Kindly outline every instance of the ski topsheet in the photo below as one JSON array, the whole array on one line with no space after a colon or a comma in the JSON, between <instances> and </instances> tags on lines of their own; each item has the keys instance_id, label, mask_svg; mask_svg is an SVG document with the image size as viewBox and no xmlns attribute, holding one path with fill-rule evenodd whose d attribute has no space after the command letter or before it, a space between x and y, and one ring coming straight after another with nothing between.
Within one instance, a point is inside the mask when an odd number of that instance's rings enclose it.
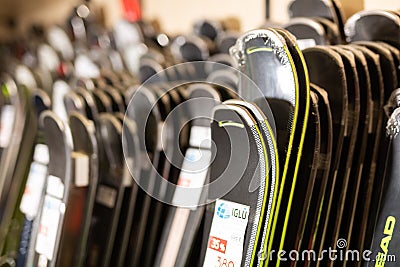
<instances>
[{"instance_id":1,"label":"ski topsheet","mask_svg":"<svg viewBox=\"0 0 400 267\"><path fill-rule=\"evenodd\" d=\"M334 196L333 189L336 183L336 176L338 171L342 146L345 134L345 127L347 119L348 103L348 97L344 66L340 55L328 48L318 47L309 48L303 51L306 60L311 82L323 88L327 91L331 108L333 127L333 137L332 141L336 148L332 152L332 159L329 177L327 183L328 187L324 197L321 209L322 213L318 218L318 222L313 225L318 225L318 227L315 239L314 249L318 252L323 250L324 245L323 241L325 237L327 229L327 214L330 214L331 201ZM321 68L326 69L326 71L320 72Z\"/></svg>"},{"instance_id":2,"label":"ski topsheet","mask_svg":"<svg viewBox=\"0 0 400 267\"><path fill-rule=\"evenodd\" d=\"M63 122L52 111L44 111L40 117L40 122L41 126L44 130L45 141L49 149L49 158L48 173L44 195L42 208L40 212L39 221L39 230L36 236L34 261L33 265L44 266L55 266L57 261L58 251L64 220L64 213L68 202L70 185L72 178L72 161L71 157L73 141L69 126ZM58 136L62 139L55 139L54 136Z\"/></svg>"},{"instance_id":3,"label":"ski topsheet","mask_svg":"<svg viewBox=\"0 0 400 267\"><path fill-rule=\"evenodd\" d=\"M195 240L199 234L199 230L204 211L203 200L205 196L201 188L208 179L209 172L207 167L211 162L211 130L209 127L213 107L219 103L221 98L219 94L212 86L201 84L191 84L187 90L188 94L188 100L192 103L187 108L193 121L192 122L191 135L189 139L189 147L186 152L185 159L182 164L182 168L177 185L186 188L198 189L198 193L194 192L189 196L194 207L185 207L189 192L182 191L178 188L174 193L172 200L173 204L179 206L169 210L162 234L158 252L155 262L156 266L184 266L189 263L191 258L195 259L191 254L196 245ZM202 205L196 208L196 204Z\"/></svg>"},{"instance_id":4,"label":"ski topsheet","mask_svg":"<svg viewBox=\"0 0 400 267\"><path fill-rule=\"evenodd\" d=\"M304 65L301 61L301 57L293 39L288 33L284 32L279 33L273 30L258 30L246 34L239 39L236 46L232 50L233 56L237 58L240 69L254 81L270 104L277 128L277 140L280 157L281 175L279 185L276 189L279 194L274 204L275 208L271 222L263 226L266 235L264 245L260 252L258 264L263 265L264 261L268 264L270 252L273 246L277 248L282 245L279 238L275 236L275 232L285 233L290 212L291 202L294 194L297 174L305 131L309 104L309 96L308 77L304 70ZM246 83L242 83L240 89L243 93L251 96L250 92L246 92ZM285 211L279 208L284 206L290 208ZM301 73L299 78L297 67ZM259 99L253 99L257 104ZM266 115L268 111L263 110Z\"/></svg>"},{"instance_id":5,"label":"ski topsheet","mask_svg":"<svg viewBox=\"0 0 400 267\"><path fill-rule=\"evenodd\" d=\"M84 262L85 258L86 245L88 241L89 232L97 187L98 181L98 172L99 164L97 156L98 150L94 124L79 113L74 112L70 114L70 124L71 132L74 143L72 155L73 167L72 181L69 192L69 201L65 213L65 220L60 239L60 245L57 260L57 266L82 266Z\"/></svg>"},{"instance_id":6,"label":"ski topsheet","mask_svg":"<svg viewBox=\"0 0 400 267\"><path fill-rule=\"evenodd\" d=\"M207 238L203 240L207 246L203 266L208 266L219 261L240 265L251 266L257 261L257 247L262 231L261 224L264 214L268 212L266 207L268 202L268 174L266 170L269 170L265 143L256 122L247 110L235 105L226 104L217 106L214 110L212 129L212 138L216 145L215 158L211 166L210 183L217 185L222 182L221 186L233 188L224 197L220 196L219 186L209 187L208 194L209 199L219 199L215 203L214 213L210 228L206 225L205 229L208 229ZM215 247L218 242L222 242L222 246ZM224 228L224 221L230 226ZM232 239L232 235L237 236L239 239ZM242 195L247 195L243 200ZM227 246L228 243L233 245Z\"/></svg>"},{"instance_id":7,"label":"ski topsheet","mask_svg":"<svg viewBox=\"0 0 400 267\"><path fill-rule=\"evenodd\" d=\"M393 105L394 111L390 115L386 128L386 133L389 139L390 137L389 161L389 165L387 173L387 186L382 199L381 206L372 242L371 252L372 251L371 259L376 259L376 262L366 262L364 266L375 266L378 264L382 266L396 266L396 259L399 255L395 248L399 246L399 237L396 230L398 227L398 223L397 223L400 211L397 204L398 192L398 167L397 163L399 159L399 140L398 136L399 130L398 124L399 120L399 111L398 104L399 89L397 89L389 101L395 100L396 105Z\"/></svg>"}]
</instances>

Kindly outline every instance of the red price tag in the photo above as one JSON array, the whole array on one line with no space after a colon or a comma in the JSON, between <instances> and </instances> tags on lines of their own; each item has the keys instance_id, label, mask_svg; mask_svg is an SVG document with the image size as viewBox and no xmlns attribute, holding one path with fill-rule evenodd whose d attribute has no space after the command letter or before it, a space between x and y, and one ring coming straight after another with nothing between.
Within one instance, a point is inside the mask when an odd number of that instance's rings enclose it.
<instances>
[{"instance_id":1,"label":"red price tag","mask_svg":"<svg viewBox=\"0 0 400 267\"><path fill-rule=\"evenodd\" d=\"M226 249L227 245L227 241L216 237L210 236L209 241L208 247L211 249L215 250L221 253L225 254Z\"/></svg>"},{"instance_id":2,"label":"red price tag","mask_svg":"<svg viewBox=\"0 0 400 267\"><path fill-rule=\"evenodd\" d=\"M178 181L178 185L184 187L190 187L191 181L190 179L187 179L180 177Z\"/></svg>"},{"instance_id":3,"label":"red price tag","mask_svg":"<svg viewBox=\"0 0 400 267\"><path fill-rule=\"evenodd\" d=\"M48 227L43 225L40 225L39 232L44 235L47 236L48 234Z\"/></svg>"}]
</instances>

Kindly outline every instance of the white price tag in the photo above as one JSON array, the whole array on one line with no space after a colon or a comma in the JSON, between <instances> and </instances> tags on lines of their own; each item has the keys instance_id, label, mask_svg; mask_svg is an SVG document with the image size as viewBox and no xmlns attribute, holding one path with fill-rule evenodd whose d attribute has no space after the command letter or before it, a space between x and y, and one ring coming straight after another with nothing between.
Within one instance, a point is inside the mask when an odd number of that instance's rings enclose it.
<instances>
[{"instance_id":1,"label":"white price tag","mask_svg":"<svg viewBox=\"0 0 400 267\"><path fill-rule=\"evenodd\" d=\"M190 215L190 209L177 208L170 229L169 236L167 241L162 259L159 267L171 267L175 266L176 259L178 255L181 242L183 238L187 223Z\"/></svg>"},{"instance_id":2,"label":"white price tag","mask_svg":"<svg viewBox=\"0 0 400 267\"><path fill-rule=\"evenodd\" d=\"M157 138L158 142L157 143L157 147L156 149L160 151L164 150L163 149L163 130L167 128L164 128L164 124L163 122L159 122L157 126L157 136L158 134Z\"/></svg>"},{"instance_id":3,"label":"white price tag","mask_svg":"<svg viewBox=\"0 0 400 267\"><path fill-rule=\"evenodd\" d=\"M8 146L10 142L12 134L13 127L15 119L15 110L14 106L10 105L7 105L3 106L1 111L0 126L0 147L4 148Z\"/></svg>"},{"instance_id":4,"label":"white price tag","mask_svg":"<svg viewBox=\"0 0 400 267\"><path fill-rule=\"evenodd\" d=\"M314 39L300 39L298 40L297 41L298 47L302 50L306 49L307 48L316 46L316 43Z\"/></svg>"},{"instance_id":5,"label":"white price tag","mask_svg":"<svg viewBox=\"0 0 400 267\"><path fill-rule=\"evenodd\" d=\"M72 153L72 158L74 159L75 163L75 185L78 187L84 187L89 185L89 157L86 155L81 153L75 152Z\"/></svg>"},{"instance_id":6,"label":"white price tag","mask_svg":"<svg viewBox=\"0 0 400 267\"><path fill-rule=\"evenodd\" d=\"M55 244L56 244L57 232L60 219L61 212L60 212L62 201L50 196L46 196L44 202L43 209L40 222L39 230L36 241L36 252L45 256L46 256L49 261L53 259Z\"/></svg>"},{"instance_id":7,"label":"white price tag","mask_svg":"<svg viewBox=\"0 0 400 267\"><path fill-rule=\"evenodd\" d=\"M250 207L246 205L223 200L217 200L208 242L205 260L203 266L206 267L215 267L213 266L222 267L240 267L241 265L243 252L244 238L248 222Z\"/></svg>"},{"instance_id":8,"label":"white price tag","mask_svg":"<svg viewBox=\"0 0 400 267\"><path fill-rule=\"evenodd\" d=\"M123 172L122 183L124 187L131 187L133 183L133 179L129 170L127 166L125 166L123 170ZM128 162L131 159L127 159Z\"/></svg>"},{"instance_id":9,"label":"white price tag","mask_svg":"<svg viewBox=\"0 0 400 267\"><path fill-rule=\"evenodd\" d=\"M35 218L39 209L40 201L46 178L47 172L47 167L36 162L31 162L30 169L23 196L21 201L20 208L21 212L25 214L28 219L31 220Z\"/></svg>"},{"instance_id":10,"label":"white price tag","mask_svg":"<svg viewBox=\"0 0 400 267\"><path fill-rule=\"evenodd\" d=\"M64 122L68 122L68 116L64 102L64 97L71 89L69 85L69 84L64 81L60 80L54 81L53 88L52 105L52 109Z\"/></svg>"},{"instance_id":11,"label":"white price tag","mask_svg":"<svg viewBox=\"0 0 400 267\"><path fill-rule=\"evenodd\" d=\"M33 159L39 163L46 165L49 163L49 153L47 145L41 144L37 144L35 147Z\"/></svg>"},{"instance_id":12,"label":"white price tag","mask_svg":"<svg viewBox=\"0 0 400 267\"><path fill-rule=\"evenodd\" d=\"M202 149L202 150L199 149L189 148L186 153L179 179L178 180L178 186L175 191L172 202L174 205L178 205L182 203L198 203L200 199L201 195L201 189L204 184L208 172L211 159L211 151ZM188 195L184 188L199 188L198 194L194 194ZM197 205L192 208L197 209L196 208Z\"/></svg>"},{"instance_id":13,"label":"white price tag","mask_svg":"<svg viewBox=\"0 0 400 267\"><path fill-rule=\"evenodd\" d=\"M189 146L196 147L211 148L211 128L209 127L196 126L192 126L191 131L189 144L191 145Z\"/></svg>"},{"instance_id":14,"label":"white price tag","mask_svg":"<svg viewBox=\"0 0 400 267\"><path fill-rule=\"evenodd\" d=\"M47 184L46 193L60 199L62 199L64 195L64 185L61 180L61 179L55 176L50 175L47 180Z\"/></svg>"},{"instance_id":15,"label":"white price tag","mask_svg":"<svg viewBox=\"0 0 400 267\"><path fill-rule=\"evenodd\" d=\"M96 202L105 206L109 208L114 208L116 200L117 195L117 191L114 189L107 186L101 185L99 185L98 190L96 197Z\"/></svg>"}]
</instances>

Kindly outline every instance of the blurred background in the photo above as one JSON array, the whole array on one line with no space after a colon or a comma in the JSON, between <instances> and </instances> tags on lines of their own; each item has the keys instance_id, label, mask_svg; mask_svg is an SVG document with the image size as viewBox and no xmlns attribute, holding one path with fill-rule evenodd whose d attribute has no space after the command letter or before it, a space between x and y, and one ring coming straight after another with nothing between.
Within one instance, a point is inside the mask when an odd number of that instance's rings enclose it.
<instances>
[{"instance_id":1,"label":"blurred background","mask_svg":"<svg viewBox=\"0 0 400 267\"><path fill-rule=\"evenodd\" d=\"M243 0L204 0L200 1L194 0L140 0L144 20L158 20L164 30L172 34L176 33L189 32L194 22L202 18L213 19L225 19L231 17L238 18L241 24L241 30L246 31L258 27L264 23L267 17L272 21L283 23L289 19L288 6L291 0L245 0L246 7L244 9ZM30 25L35 24L39 25L56 23L60 24L64 23L66 18L70 13L72 8L82 1L76 0L1 0L0 19L0 34L2 39L7 39L12 38L19 34L23 34ZM394 10L400 8L400 1L396 0L341 0L346 18L361 10L382 9L390 9ZM115 0L91 0L92 4L98 7L104 18L106 25L110 26L122 16L122 10L123 1Z\"/></svg>"}]
</instances>

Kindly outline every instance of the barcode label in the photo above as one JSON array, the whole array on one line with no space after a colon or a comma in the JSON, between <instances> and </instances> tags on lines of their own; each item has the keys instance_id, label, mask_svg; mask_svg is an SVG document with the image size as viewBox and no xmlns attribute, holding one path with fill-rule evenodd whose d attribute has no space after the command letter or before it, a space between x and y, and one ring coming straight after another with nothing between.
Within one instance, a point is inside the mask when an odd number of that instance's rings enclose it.
<instances>
[{"instance_id":1,"label":"barcode label","mask_svg":"<svg viewBox=\"0 0 400 267\"><path fill-rule=\"evenodd\" d=\"M42 164L47 165L49 162L49 153L47 145L41 144L37 144L35 147L33 159L37 162Z\"/></svg>"},{"instance_id":2,"label":"barcode label","mask_svg":"<svg viewBox=\"0 0 400 267\"><path fill-rule=\"evenodd\" d=\"M57 198L62 199L64 195L64 185L61 180L61 179L55 176L51 175L50 174L47 180L47 185L46 192L47 194Z\"/></svg>"},{"instance_id":3,"label":"barcode label","mask_svg":"<svg viewBox=\"0 0 400 267\"><path fill-rule=\"evenodd\" d=\"M215 210L211 227L206 255L203 267L214 266L241 266L243 250L244 239L249 217L250 208L249 206L233 202L222 200L217 200L215 206Z\"/></svg>"},{"instance_id":4,"label":"barcode label","mask_svg":"<svg viewBox=\"0 0 400 267\"><path fill-rule=\"evenodd\" d=\"M107 186L101 185L99 185L98 190L96 197L96 202L109 208L114 208L116 200L117 195L117 191L114 189Z\"/></svg>"},{"instance_id":5,"label":"barcode label","mask_svg":"<svg viewBox=\"0 0 400 267\"><path fill-rule=\"evenodd\" d=\"M7 105L3 106L1 111L0 126L0 147L4 147L3 148L7 147L10 142L12 134L14 122L15 120L15 108L11 105Z\"/></svg>"},{"instance_id":6,"label":"barcode label","mask_svg":"<svg viewBox=\"0 0 400 267\"><path fill-rule=\"evenodd\" d=\"M133 179L129 170L128 166L125 166L123 172L123 176L122 183L124 187L128 187L132 186L133 180L131 179ZM129 160L130 159L125 159L128 161L127 164L129 164ZM133 166L132 164L131 166Z\"/></svg>"},{"instance_id":7,"label":"barcode label","mask_svg":"<svg viewBox=\"0 0 400 267\"><path fill-rule=\"evenodd\" d=\"M72 158L74 159L75 165L75 185L78 187L84 187L89 185L89 157L86 155L81 153L75 152L72 153Z\"/></svg>"},{"instance_id":8,"label":"barcode label","mask_svg":"<svg viewBox=\"0 0 400 267\"><path fill-rule=\"evenodd\" d=\"M211 151L202 149L202 150L199 149L189 148L186 153L179 179L178 180L178 186L175 191L172 202L174 205L181 206L191 206L195 210L200 199L202 191L202 188L207 177L208 172L211 159ZM186 189L184 188L189 188L198 189L198 191L192 191L190 195Z\"/></svg>"},{"instance_id":9,"label":"barcode label","mask_svg":"<svg viewBox=\"0 0 400 267\"><path fill-rule=\"evenodd\" d=\"M44 186L46 178L47 172L47 167L36 162L32 162L30 168L29 175L26 184L23 196L21 201L20 208L21 212L25 214L26 217L30 220L34 219L37 214L39 209L40 201Z\"/></svg>"},{"instance_id":10,"label":"barcode label","mask_svg":"<svg viewBox=\"0 0 400 267\"><path fill-rule=\"evenodd\" d=\"M298 40L297 41L298 47L302 50L306 49L307 48L316 46L316 43L314 39L300 39Z\"/></svg>"},{"instance_id":11,"label":"barcode label","mask_svg":"<svg viewBox=\"0 0 400 267\"><path fill-rule=\"evenodd\" d=\"M192 126L191 128L190 141L189 140L190 146L194 147L211 148L211 128L209 127L196 126Z\"/></svg>"},{"instance_id":12,"label":"barcode label","mask_svg":"<svg viewBox=\"0 0 400 267\"><path fill-rule=\"evenodd\" d=\"M62 203L61 200L55 198L50 196L46 196L44 202L43 208L40 221L39 230L36 241L36 252L45 256L48 260L52 260L53 258L57 235L58 226L59 226L61 212L60 211Z\"/></svg>"}]
</instances>

